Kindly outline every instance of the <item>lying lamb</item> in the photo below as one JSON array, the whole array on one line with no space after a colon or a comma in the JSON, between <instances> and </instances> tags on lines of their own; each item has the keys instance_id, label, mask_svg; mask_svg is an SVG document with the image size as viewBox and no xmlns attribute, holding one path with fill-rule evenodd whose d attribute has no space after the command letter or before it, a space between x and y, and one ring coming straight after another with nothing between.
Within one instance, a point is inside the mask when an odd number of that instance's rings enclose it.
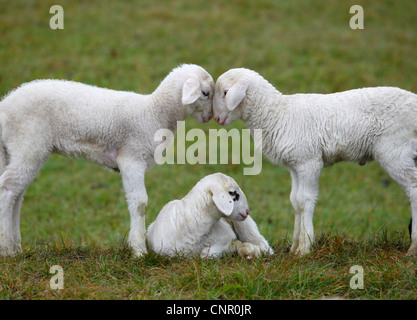
<instances>
[{"instance_id":1,"label":"lying lamb","mask_svg":"<svg viewBox=\"0 0 417 320\"><path fill-rule=\"evenodd\" d=\"M209 257L219 257L224 253L237 252L241 256L249 258L256 257L263 253L272 254L273 252L268 243L260 233L254 221L249 216L249 209L245 195L233 178L221 173L217 173L203 177L183 199L172 201L165 205L153 223L149 226L147 236L148 244L153 251L160 254L171 256L179 255Z\"/></svg>"},{"instance_id":2,"label":"lying lamb","mask_svg":"<svg viewBox=\"0 0 417 320\"><path fill-rule=\"evenodd\" d=\"M208 122L212 116L212 100L214 92L214 83L211 76L200 66L192 65L182 65L171 72L151 95L144 95L128 92L116 91L75 82L58 80L39 80L24 84L7 95L0 103L0 240L0 255L13 255L21 251L20 220L20 206L26 189L37 174L50 154L54 152L70 157L83 157L106 168L120 172L131 218L131 226L128 241L135 254L139 256L146 251L145 239L146 235L145 212L148 200L144 182L145 172L155 164L154 151L160 142L154 141L154 133L162 128L175 132L177 123L191 115L201 122Z\"/></svg>"},{"instance_id":3,"label":"lying lamb","mask_svg":"<svg viewBox=\"0 0 417 320\"><path fill-rule=\"evenodd\" d=\"M229 70L217 79L213 108L216 121L222 125L227 125L232 121L241 118L250 129L262 129L262 152L275 164L284 166L291 172L292 186L290 199L295 211L295 225L291 252L302 255L309 252L314 239L313 220L313 213L318 194L319 178L322 168L343 160L357 162L361 165L375 159L405 191L411 200L412 220L417 221L417 95L399 88L387 87L365 88L330 94L304 94L284 95L279 92L258 73L242 68ZM411 234L412 242L408 254L417 254L417 224L413 224Z\"/></svg>"}]
</instances>

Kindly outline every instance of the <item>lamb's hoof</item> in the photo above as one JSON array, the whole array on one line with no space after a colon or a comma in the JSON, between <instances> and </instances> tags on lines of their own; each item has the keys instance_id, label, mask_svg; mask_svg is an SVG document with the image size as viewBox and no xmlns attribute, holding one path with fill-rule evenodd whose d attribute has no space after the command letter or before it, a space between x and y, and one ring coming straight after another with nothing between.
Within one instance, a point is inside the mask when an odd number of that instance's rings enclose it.
<instances>
[{"instance_id":1,"label":"lamb's hoof","mask_svg":"<svg viewBox=\"0 0 417 320\"><path fill-rule=\"evenodd\" d=\"M413 257L417 257L417 246L414 246L412 245L407 252L407 254L405 255Z\"/></svg>"},{"instance_id":2,"label":"lamb's hoof","mask_svg":"<svg viewBox=\"0 0 417 320\"><path fill-rule=\"evenodd\" d=\"M296 250L292 253L297 257L301 257L306 255L310 253L311 252L310 248L298 246Z\"/></svg>"},{"instance_id":3,"label":"lamb's hoof","mask_svg":"<svg viewBox=\"0 0 417 320\"><path fill-rule=\"evenodd\" d=\"M262 253L266 255L269 255L270 256L275 254L273 249L270 247L269 247L265 250L261 249Z\"/></svg>"},{"instance_id":4,"label":"lamb's hoof","mask_svg":"<svg viewBox=\"0 0 417 320\"><path fill-rule=\"evenodd\" d=\"M144 248L132 247L132 251L135 257L140 258L147 254L148 253L146 248Z\"/></svg>"},{"instance_id":5,"label":"lamb's hoof","mask_svg":"<svg viewBox=\"0 0 417 320\"><path fill-rule=\"evenodd\" d=\"M200 258L205 259L215 259L220 258L224 255L223 254L222 252L211 252L211 247L207 247L203 249L200 254Z\"/></svg>"},{"instance_id":6,"label":"lamb's hoof","mask_svg":"<svg viewBox=\"0 0 417 320\"><path fill-rule=\"evenodd\" d=\"M297 245L295 244L293 244L289 250L287 250L289 253L295 255L297 251L298 247L298 243Z\"/></svg>"},{"instance_id":7,"label":"lamb's hoof","mask_svg":"<svg viewBox=\"0 0 417 320\"><path fill-rule=\"evenodd\" d=\"M252 259L257 257L258 255L259 257L259 252L260 250L254 245L250 243L244 243L238 250L238 255L247 259Z\"/></svg>"},{"instance_id":8,"label":"lamb's hoof","mask_svg":"<svg viewBox=\"0 0 417 320\"><path fill-rule=\"evenodd\" d=\"M7 257L14 257L22 253L21 245L17 247L11 248L0 248L0 256Z\"/></svg>"},{"instance_id":9,"label":"lamb's hoof","mask_svg":"<svg viewBox=\"0 0 417 320\"><path fill-rule=\"evenodd\" d=\"M239 249L243 244L244 243L238 240L233 240L230 246L230 250L234 252L234 251L238 251Z\"/></svg>"}]
</instances>

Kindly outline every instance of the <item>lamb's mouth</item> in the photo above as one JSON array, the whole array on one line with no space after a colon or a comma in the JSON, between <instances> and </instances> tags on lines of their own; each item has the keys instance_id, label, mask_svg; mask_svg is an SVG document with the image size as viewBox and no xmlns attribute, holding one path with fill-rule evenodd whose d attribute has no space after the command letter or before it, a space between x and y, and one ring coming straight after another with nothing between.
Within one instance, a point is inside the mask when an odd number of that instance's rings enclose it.
<instances>
[{"instance_id":1,"label":"lamb's mouth","mask_svg":"<svg viewBox=\"0 0 417 320\"><path fill-rule=\"evenodd\" d=\"M239 213L239 214L243 219L244 221L248 216L248 215L243 213Z\"/></svg>"}]
</instances>

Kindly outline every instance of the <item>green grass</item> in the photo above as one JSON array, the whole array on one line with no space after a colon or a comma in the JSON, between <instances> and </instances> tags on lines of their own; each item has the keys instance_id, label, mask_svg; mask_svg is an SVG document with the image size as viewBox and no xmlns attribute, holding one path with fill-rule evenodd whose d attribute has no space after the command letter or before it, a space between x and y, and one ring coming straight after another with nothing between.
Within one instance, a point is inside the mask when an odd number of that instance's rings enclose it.
<instances>
[{"instance_id":1,"label":"green grass","mask_svg":"<svg viewBox=\"0 0 417 320\"><path fill-rule=\"evenodd\" d=\"M343 237L326 234L320 236L315 247L315 251L309 256L297 258L287 253L288 243L284 240L277 242L274 247L275 256L252 260L248 260L235 256L226 257L219 259L207 259L165 258L151 253L140 259L132 257L130 250L124 243L115 243L103 249L65 241L40 245L31 248L19 257L4 259L0 267L0 298L5 299L184 299L219 299L223 300L250 299L313 299L333 298L354 299L360 298L379 299L415 299L417 287L415 279L416 259L404 255L407 245L401 236L395 235L390 238L381 233L371 241L353 242ZM61 265L64 271L64 290L54 290L50 289L50 281L53 275L48 272L53 265ZM352 275L349 269L356 264L364 267L364 290L353 289L349 286Z\"/></svg>"},{"instance_id":2,"label":"green grass","mask_svg":"<svg viewBox=\"0 0 417 320\"><path fill-rule=\"evenodd\" d=\"M289 199L291 185L289 172L264 160L261 175L243 176L243 165L166 165L154 167L145 177L149 200L146 223L153 221L164 203L183 197L198 180L208 174L220 171L235 178L247 195L252 214L262 233L276 249L275 257L249 261L230 256L219 260L167 259L150 254L141 259L133 258L124 242L129 229L129 217L119 176L81 160L70 160L53 154L28 190L22 208L21 229L24 254L12 259L0 258L0 297L8 299L312 299L324 297L405 299L416 298L415 259L404 256L409 244L407 229L410 208L406 195L375 162L360 168L357 164L341 163L323 171L320 183L320 194L315 213L316 249L309 257L295 259L285 251L292 237L293 213ZM244 66L258 71L283 93L310 92L326 93L366 86L392 85L416 92L417 5L415 1L361 1L365 14L365 30L349 29L349 8L358 1L314 0L279 1L201 1L98 1L0 1L0 96L26 81L43 78L64 78L115 89L151 93L172 68L182 63L199 63L216 78L229 68ZM61 264L65 271L65 289L59 292L49 289L49 266ZM61 3L65 12L65 30L49 29L49 7ZM349 286L349 267L362 264L365 274L365 290L352 290ZM186 128L220 128L216 123L200 124L188 118ZM244 128L242 121L228 127Z\"/></svg>"}]
</instances>

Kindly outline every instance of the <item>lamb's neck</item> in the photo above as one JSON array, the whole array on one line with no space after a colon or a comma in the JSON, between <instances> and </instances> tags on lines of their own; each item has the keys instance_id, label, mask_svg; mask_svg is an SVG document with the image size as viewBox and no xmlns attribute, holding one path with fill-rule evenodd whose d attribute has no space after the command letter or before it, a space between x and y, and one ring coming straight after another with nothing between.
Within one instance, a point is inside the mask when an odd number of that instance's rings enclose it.
<instances>
[{"instance_id":1,"label":"lamb's neck","mask_svg":"<svg viewBox=\"0 0 417 320\"><path fill-rule=\"evenodd\" d=\"M296 129L298 126L294 125L295 116L292 116L291 107L288 103L287 96L283 95L272 87L261 88L256 95L255 93L250 99L246 99L244 107L247 110L245 120L246 126L251 130L251 134L254 139L255 146L262 146L262 152L265 156L276 164L286 165L289 159L288 152L292 150L293 145L287 143L293 135L291 131ZM254 129L261 129L261 135L255 135Z\"/></svg>"},{"instance_id":2,"label":"lamb's neck","mask_svg":"<svg viewBox=\"0 0 417 320\"><path fill-rule=\"evenodd\" d=\"M285 101L286 96L282 94L272 86L272 85L265 81L265 83L261 83L258 87L251 89L243 103L243 109L242 120L245 121L246 126L251 129L262 129L264 132L270 129L271 124L275 127L286 127L287 117L286 118L287 108Z\"/></svg>"},{"instance_id":3,"label":"lamb's neck","mask_svg":"<svg viewBox=\"0 0 417 320\"><path fill-rule=\"evenodd\" d=\"M181 101L182 87L183 80L168 76L151 95L151 104L154 106L158 106L158 108L151 108L150 112L154 112L154 117L159 123L160 128L168 129L175 133L177 128L177 121L184 121L188 116L186 113Z\"/></svg>"}]
</instances>

